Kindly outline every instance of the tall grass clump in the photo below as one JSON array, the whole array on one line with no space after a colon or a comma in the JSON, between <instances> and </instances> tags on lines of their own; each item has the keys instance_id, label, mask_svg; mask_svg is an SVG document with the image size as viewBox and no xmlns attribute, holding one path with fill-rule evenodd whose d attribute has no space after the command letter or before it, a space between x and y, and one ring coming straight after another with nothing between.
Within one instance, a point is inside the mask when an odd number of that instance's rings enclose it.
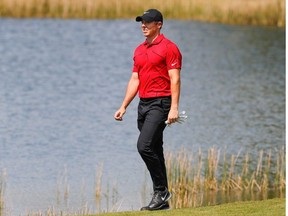
<instances>
[{"instance_id":1,"label":"tall grass clump","mask_svg":"<svg viewBox=\"0 0 288 216\"><path fill-rule=\"evenodd\" d=\"M6 172L4 169L0 177L0 216L4 215L4 199L6 184Z\"/></svg>"},{"instance_id":2,"label":"tall grass clump","mask_svg":"<svg viewBox=\"0 0 288 216\"><path fill-rule=\"evenodd\" d=\"M32 17L45 18L77 18L92 19L96 18L105 19L112 19L133 18L137 15L142 14L145 9L152 8L157 8L163 12L165 18L178 19L190 19L212 22L217 22L233 24L256 25L264 25L285 27L285 0L157 0L159 1L151 0L142 1L138 0L86 0L0 0L0 16L5 17L28 18Z\"/></svg>"},{"instance_id":3,"label":"tall grass clump","mask_svg":"<svg viewBox=\"0 0 288 216\"><path fill-rule=\"evenodd\" d=\"M204 154L200 148L197 153L193 153L186 150L181 150L176 154L171 152L166 154L167 173L169 182L169 188L173 195L171 204L174 208L191 207L227 202L233 200L258 199L263 199L267 198L268 194L272 192L281 196L285 193L286 183L285 174L286 176L285 163L286 165L285 151L284 147L279 151L272 152L272 150L267 152L260 150L256 159L248 153L242 155L240 151L237 155L228 155L225 151L223 152L216 148L210 148Z\"/></svg>"}]
</instances>

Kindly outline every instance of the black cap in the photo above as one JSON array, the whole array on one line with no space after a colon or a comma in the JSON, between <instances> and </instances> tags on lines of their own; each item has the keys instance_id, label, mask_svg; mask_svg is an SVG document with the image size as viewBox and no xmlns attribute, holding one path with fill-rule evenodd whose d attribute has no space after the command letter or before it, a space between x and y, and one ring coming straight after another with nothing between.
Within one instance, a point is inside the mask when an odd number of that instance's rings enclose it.
<instances>
[{"instance_id":1,"label":"black cap","mask_svg":"<svg viewBox=\"0 0 288 216\"><path fill-rule=\"evenodd\" d=\"M155 22L160 21L163 23L163 17L161 13L161 12L156 9L150 9L146 11L145 11L143 15L141 16L137 16L136 19L137 22L145 21L150 22L157 21Z\"/></svg>"}]
</instances>

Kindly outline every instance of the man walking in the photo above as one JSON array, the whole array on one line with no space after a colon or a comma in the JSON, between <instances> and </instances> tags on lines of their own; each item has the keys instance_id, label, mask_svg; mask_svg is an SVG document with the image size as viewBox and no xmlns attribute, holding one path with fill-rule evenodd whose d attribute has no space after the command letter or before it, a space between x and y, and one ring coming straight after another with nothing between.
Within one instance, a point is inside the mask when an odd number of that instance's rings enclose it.
<instances>
[{"instance_id":1,"label":"man walking","mask_svg":"<svg viewBox=\"0 0 288 216\"><path fill-rule=\"evenodd\" d=\"M182 56L177 46L160 33L163 23L163 16L157 9L149 9L141 16L136 16L136 21L142 23L141 28L146 40L138 46L135 50L133 58L134 62L132 74L127 86L125 97L120 108L116 111L114 116L115 120L121 121L126 109L138 92L140 99L138 107L138 128L140 132L137 144L138 150L150 173L153 184L154 194L151 201L148 206L142 207L141 210L157 210L169 208L168 200L171 198L171 194L168 190L168 186L165 162L163 151L163 132L167 124L171 124L177 121L179 114L178 108L180 93L180 73L182 61Z\"/></svg>"}]
</instances>

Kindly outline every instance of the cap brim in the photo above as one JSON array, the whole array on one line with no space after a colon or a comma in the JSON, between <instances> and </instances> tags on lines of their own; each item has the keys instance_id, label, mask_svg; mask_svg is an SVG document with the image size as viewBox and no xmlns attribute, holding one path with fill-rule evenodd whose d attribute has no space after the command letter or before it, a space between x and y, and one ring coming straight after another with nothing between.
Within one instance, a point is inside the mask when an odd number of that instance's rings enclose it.
<instances>
[{"instance_id":1,"label":"cap brim","mask_svg":"<svg viewBox=\"0 0 288 216\"><path fill-rule=\"evenodd\" d=\"M136 19L137 22L145 21L148 22L153 22L154 20L152 17L143 15L144 16L137 16Z\"/></svg>"},{"instance_id":2,"label":"cap brim","mask_svg":"<svg viewBox=\"0 0 288 216\"><path fill-rule=\"evenodd\" d=\"M142 21L142 16L137 16L136 19L137 23L138 22Z\"/></svg>"}]
</instances>

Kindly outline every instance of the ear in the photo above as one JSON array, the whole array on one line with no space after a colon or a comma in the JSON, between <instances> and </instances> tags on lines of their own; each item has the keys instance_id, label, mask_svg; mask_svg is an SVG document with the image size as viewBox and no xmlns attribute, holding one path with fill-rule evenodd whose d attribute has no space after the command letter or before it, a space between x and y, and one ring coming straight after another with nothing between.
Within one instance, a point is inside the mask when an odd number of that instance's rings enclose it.
<instances>
[{"instance_id":1,"label":"ear","mask_svg":"<svg viewBox=\"0 0 288 216\"><path fill-rule=\"evenodd\" d=\"M157 27L159 28L157 29L161 29L163 24L162 22L158 22Z\"/></svg>"}]
</instances>

